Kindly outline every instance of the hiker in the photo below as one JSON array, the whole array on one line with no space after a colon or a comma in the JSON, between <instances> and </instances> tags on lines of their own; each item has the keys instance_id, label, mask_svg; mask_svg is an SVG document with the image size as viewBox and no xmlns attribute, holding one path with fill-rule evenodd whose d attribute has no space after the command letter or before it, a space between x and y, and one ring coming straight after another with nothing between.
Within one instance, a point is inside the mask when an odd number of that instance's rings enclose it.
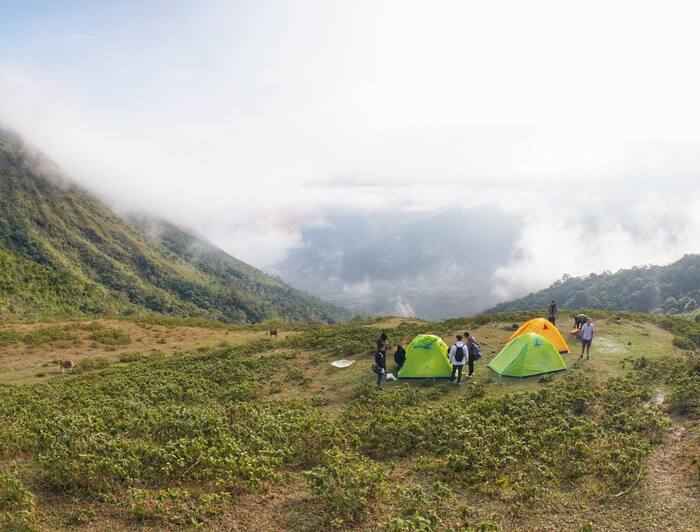
<instances>
[{"instance_id":1,"label":"hiker","mask_svg":"<svg viewBox=\"0 0 700 532\"><path fill-rule=\"evenodd\" d=\"M379 351L384 350L385 354L389 346L388 345L387 340L388 342L388 337L386 333L387 332L382 332L378 339L377 340L377 351Z\"/></svg>"},{"instance_id":2,"label":"hiker","mask_svg":"<svg viewBox=\"0 0 700 532\"><path fill-rule=\"evenodd\" d=\"M378 349L375 355L375 362L373 368L377 376L377 389L383 389L383 382L386 375L386 349L384 348L382 349Z\"/></svg>"},{"instance_id":3,"label":"hiker","mask_svg":"<svg viewBox=\"0 0 700 532\"><path fill-rule=\"evenodd\" d=\"M394 355L395 368L394 369L394 375L398 377L398 373L404 365L406 358L406 353L404 348L399 344L397 344L396 351Z\"/></svg>"},{"instance_id":4,"label":"hiker","mask_svg":"<svg viewBox=\"0 0 700 532\"><path fill-rule=\"evenodd\" d=\"M551 323L556 325L556 318L558 311L557 305L554 299L552 299L549 305L548 310L548 319Z\"/></svg>"},{"instance_id":5,"label":"hiker","mask_svg":"<svg viewBox=\"0 0 700 532\"><path fill-rule=\"evenodd\" d=\"M585 350L587 357L585 358L590 359L590 349L592 342L595 330L595 328L590 318L587 318L586 322L581 328L582 351L581 352L580 358L584 358L583 357Z\"/></svg>"},{"instance_id":6,"label":"hiker","mask_svg":"<svg viewBox=\"0 0 700 532\"><path fill-rule=\"evenodd\" d=\"M452 366L452 370L450 379L450 383L453 383L455 378L455 374L457 374L457 384L461 386L461 382L464 365L466 364L468 356L468 347L463 342L463 335L456 335L456 343L452 345L449 351L449 361Z\"/></svg>"},{"instance_id":7,"label":"hiker","mask_svg":"<svg viewBox=\"0 0 700 532\"><path fill-rule=\"evenodd\" d=\"M466 343L468 351L468 365L469 371L467 377L472 379L474 375L474 363L482 357L481 352L481 346L469 332L465 330L464 335L466 339Z\"/></svg>"},{"instance_id":8,"label":"hiker","mask_svg":"<svg viewBox=\"0 0 700 532\"><path fill-rule=\"evenodd\" d=\"M581 327L585 324L588 319L587 315L583 314L577 314L574 318L574 329L581 329Z\"/></svg>"}]
</instances>

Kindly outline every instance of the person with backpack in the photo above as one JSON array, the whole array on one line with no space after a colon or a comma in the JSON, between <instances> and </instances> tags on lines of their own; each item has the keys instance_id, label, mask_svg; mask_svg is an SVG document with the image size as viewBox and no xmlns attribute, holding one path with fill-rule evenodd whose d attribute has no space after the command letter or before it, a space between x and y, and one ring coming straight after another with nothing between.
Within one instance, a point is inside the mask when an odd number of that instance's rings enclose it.
<instances>
[{"instance_id":1,"label":"person with backpack","mask_svg":"<svg viewBox=\"0 0 700 532\"><path fill-rule=\"evenodd\" d=\"M548 310L548 319L551 323L556 325L556 318L558 311L557 305L554 299L552 299L549 305Z\"/></svg>"},{"instance_id":2,"label":"person with backpack","mask_svg":"<svg viewBox=\"0 0 700 532\"><path fill-rule=\"evenodd\" d=\"M394 355L395 368L394 369L394 375L398 378L398 373L404 365L406 358L406 352L404 348L399 344L397 344L396 351Z\"/></svg>"},{"instance_id":3,"label":"person with backpack","mask_svg":"<svg viewBox=\"0 0 700 532\"><path fill-rule=\"evenodd\" d=\"M467 340L466 344L468 351L468 365L469 371L467 377L472 379L474 375L474 363L482 357L481 352L481 346L469 332L465 330L464 336Z\"/></svg>"},{"instance_id":4,"label":"person with backpack","mask_svg":"<svg viewBox=\"0 0 700 532\"><path fill-rule=\"evenodd\" d=\"M384 347L383 349L379 349L375 355L375 361L373 367L373 369L377 376L377 388L378 390L383 388L383 384L386 374L386 350Z\"/></svg>"},{"instance_id":5,"label":"person with backpack","mask_svg":"<svg viewBox=\"0 0 700 532\"><path fill-rule=\"evenodd\" d=\"M456 335L456 343L452 345L449 351L449 361L452 366L452 370L450 379L450 383L453 383L455 379L455 375L457 374L457 384L461 386L461 382L464 365L466 364L468 356L468 347L464 344L462 335Z\"/></svg>"}]
</instances>

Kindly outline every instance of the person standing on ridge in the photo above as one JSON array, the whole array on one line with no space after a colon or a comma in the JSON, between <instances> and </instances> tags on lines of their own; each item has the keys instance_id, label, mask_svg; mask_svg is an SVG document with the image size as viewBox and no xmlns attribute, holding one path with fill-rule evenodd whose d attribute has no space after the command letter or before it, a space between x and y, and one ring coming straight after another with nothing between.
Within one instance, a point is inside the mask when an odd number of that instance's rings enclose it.
<instances>
[{"instance_id":1,"label":"person standing on ridge","mask_svg":"<svg viewBox=\"0 0 700 532\"><path fill-rule=\"evenodd\" d=\"M386 374L386 348L378 349L375 355L375 362L373 368L377 376L377 388L378 390L383 388L383 384Z\"/></svg>"},{"instance_id":2,"label":"person standing on ridge","mask_svg":"<svg viewBox=\"0 0 700 532\"><path fill-rule=\"evenodd\" d=\"M475 361L481 358L481 346L469 332L465 330L464 335L466 339L466 344L468 351L468 367L469 371L467 377L472 379L474 376L474 365Z\"/></svg>"},{"instance_id":3,"label":"person standing on ridge","mask_svg":"<svg viewBox=\"0 0 700 532\"><path fill-rule=\"evenodd\" d=\"M586 358L590 360L590 349L595 331L595 328L590 318L588 318L585 324L581 328L582 351L581 352L580 358L583 358L584 350L586 353Z\"/></svg>"},{"instance_id":4,"label":"person standing on ridge","mask_svg":"<svg viewBox=\"0 0 700 532\"><path fill-rule=\"evenodd\" d=\"M558 311L557 305L554 299L552 299L549 305L548 310L548 319L551 323L556 325L556 318Z\"/></svg>"},{"instance_id":5,"label":"person standing on ridge","mask_svg":"<svg viewBox=\"0 0 700 532\"><path fill-rule=\"evenodd\" d=\"M462 335L456 335L456 343L452 345L449 351L449 361L452 366L452 370L450 379L450 383L453 383L455 378L455 374L457 374L457 384L461 386L461 381L464 365L466 364L468 356L468 347L464 344Z\"/></svg>"}]
</instances>

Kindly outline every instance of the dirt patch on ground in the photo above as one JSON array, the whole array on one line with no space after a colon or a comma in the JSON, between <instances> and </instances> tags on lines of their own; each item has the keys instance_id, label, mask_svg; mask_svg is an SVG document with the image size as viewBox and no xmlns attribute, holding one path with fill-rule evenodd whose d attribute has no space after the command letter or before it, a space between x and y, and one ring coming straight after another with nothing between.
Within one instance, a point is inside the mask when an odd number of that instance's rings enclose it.
<instances>
[{"instance_id":1,"label":"dirt patch on ground","mask_svg":"<svg viewBox=\"0 0 700 532\"><path fill-rule=\"evenodd\" d=\"M123 353L138 353L147 356L166 356L224 344L239 345L250 341L271 339L267 330L211 328L192 326L166 326L120 320L95 320L91 322L60 322L48 324L28 324L2 327L2 330L13 330L23 336L47 327L61 329L68 328L69 340L54 341L37 345L31 345L21 340L7 345L0 345L0 383L35 382L61 373L58 363L60 359L71 359L77 364L88 357L104 357L115 363ZM112 346L92 339L94 332L90 330L91 324L96 324L103 330L113 330L124 334L128 341ZM281 342L290 335L295 333L280 330L276 339Z\"/></svg>"}]
</instances>

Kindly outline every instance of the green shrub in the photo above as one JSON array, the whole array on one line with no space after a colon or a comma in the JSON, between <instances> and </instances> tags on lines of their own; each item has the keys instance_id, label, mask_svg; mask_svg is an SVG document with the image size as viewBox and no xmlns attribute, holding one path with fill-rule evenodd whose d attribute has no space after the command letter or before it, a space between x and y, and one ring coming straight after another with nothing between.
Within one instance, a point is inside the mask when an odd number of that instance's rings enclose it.
<instances>
[{"instance_id":1,"label":"green shrub","mask_svg":"<svg viewBox=\"0 0 700 532\"><path fill-rule=\"evenodd\" d=\"M129 490L129 508L132 516L137 522L153 521L184 526L201 526L210 518L220 512L222 506L230 499L230 495L225 492L206 493L198 496L191 495L188 491L177 488L169 488L151 492L141 489L133 488Z\"/></svg>"},{"instance_id":2,"label":"green shrub","mask_svg":"<svg viewBox=\"0 0 700 532\"><path fill-rule=\"evenodd\" d=\"M80 372L100 370L109 366L113 363L109 358L101 356L95 356L93 357L87 357L79 361L76 365L76 371Z\"/></svg>"},{"instance_id":3,"label":"green shrub","mask_svg":"<svg viewBox=\"0 0 700 532\"><path fill-rule=\"evenodd\" d=\"M321 406L325 406L329 404L329 399L327 395L323 393L318 393L311 397L311 399L312 405L320 407Z\"/></svg>"},{"instance_id":4,"label":"green shrub","mask_svg":"<svg viewBox=\"0 0 700 532\"><path fill-rule=\"evenodd\" d=\"M229 412L232 435L252 452L265 456L273 456L279 459L281 464L293 467L308 467L318 464L325 450L345 443L344 435L329 414L299 401L276 401L264 403L242 403L234 405Z\"/></svg>"},{"instance_id":5,"label":"green shrub","mask_svg":"<svg viewBox=\"0 0 700 532\"><path fill-rule=\"evenodd\" d=\"M80 339L70 327L49 326L36 329L26 334L22 339L25 344L32 346L37 346L52 343L63 342L63 345L80 345Z\"/></svg>"},{"instance_id":6,"label":"green shrub","mask_svg":"<svg viewBox=\"0 0 700 532\"><path fill-rule=\"evenodd\" d=\"M696 346L692 340L685 336L674 336L672 341L673 345L681 349L688 350L695 349Z\"/></svg>"},{"instance_id":7,"label":"green shrub","mask_svg":"<svg viewBox=\"0 0 700 532\"><path fill-rule=\"evenodd\" d=\"M334 527L343 528L358 524L369 515L372 503L383 496L386 485L385 475L381 467L377 464L354 453L337 450L324 452L323 463L305 474L312 494L319 505L324 511L329 524Z\"/></svg>"},{"instance_id":8,"label":"green shrub","mask_svg":"<svg viewBox=\"0 0 700 532\"><path fill-rule=\"evenodd\" d=\"M130 343L130 336L122 330L118 329L104 329L96 329L90 336L90 339L105 345L124 345Z\"/></svg>"},{"instance_id":9,"label":"green shrub","mask_svg":"<svg viewBox=\"0 0 700 532\"><path fill-rule=\"evenodd\" d=\"M33 494L24 486L19 478L16 465L11 463L10 466L0 471L0 529L5 530L28 530L32 528L34 508L35 503Z\"/></svg>"},{"instance_id":10,"label":"green shrub","mask_svg":"<svg viewBox=\"0 0 700 532\"><path fill-rule=\"evenodd\" d=\"M454 510L455 503L452 492L448 486L438 481L429 490L419 484L405 486L398 488L394 497L401 515L390 520L386 527L390 530L403 531L429 531L447 528L445 520Z\"/></svg>"},{"instance_id":11,"label":"green shrub","mask_svg":"<svg viewBox=\"0 0 700 532\"><path fill-rule=\"evenodd\" d=\"M700 413L700 375L693 375L687 377L676 384L673 388L669 396L669 404L672 412L682 415L695 415Z\"/></svg>"},{"instance_id":12,"label":"green shrub","mask_svg":"<svg viewBox=\"0 0 700 532\"><path fill-rule=\"evenodd\" d=\"M15 344L20 342L22 338L20 333L16 331L12 330L0 330L0 346Z\"/></svg>"}]
</instances>

